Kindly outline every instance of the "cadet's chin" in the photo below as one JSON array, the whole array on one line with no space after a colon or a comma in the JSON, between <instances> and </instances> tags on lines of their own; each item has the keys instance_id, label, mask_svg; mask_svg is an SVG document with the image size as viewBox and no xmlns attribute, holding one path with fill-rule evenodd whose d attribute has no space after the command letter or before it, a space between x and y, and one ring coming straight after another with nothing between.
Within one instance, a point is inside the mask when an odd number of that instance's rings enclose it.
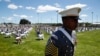
<instances>
[{"instance_id":1,"label":"cadet's chin","mask_svg":"<svg viewBox=\"0 0 100 56\"><path fill-rule=\"evenodd\" d=\"M71 30L75 30L77 28L75 27L73 28L71 28Z\"/></svg>"}]
</instances>

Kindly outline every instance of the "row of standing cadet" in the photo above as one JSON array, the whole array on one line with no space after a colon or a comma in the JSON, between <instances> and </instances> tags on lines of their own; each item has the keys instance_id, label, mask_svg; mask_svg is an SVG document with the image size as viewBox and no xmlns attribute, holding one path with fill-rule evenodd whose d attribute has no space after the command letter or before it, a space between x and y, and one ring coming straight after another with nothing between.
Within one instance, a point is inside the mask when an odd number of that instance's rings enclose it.
<instances>
[{"instance_id":1,"label":"row of standing cadet","mask_svg":"<svg viewBox=\"0 0 100 56\"><path fill-rule=\"evenodd\" d=\"M2 26L0 26L0 34L4 36L5 38L16 37L14 38L16 43L20 44L21 43L23 38L25 39L28 35L28 33L32 30L32 26L30 25L11 25L13 26L7 25L9 26L4 25Z\"/></svg>"}]
</instances>

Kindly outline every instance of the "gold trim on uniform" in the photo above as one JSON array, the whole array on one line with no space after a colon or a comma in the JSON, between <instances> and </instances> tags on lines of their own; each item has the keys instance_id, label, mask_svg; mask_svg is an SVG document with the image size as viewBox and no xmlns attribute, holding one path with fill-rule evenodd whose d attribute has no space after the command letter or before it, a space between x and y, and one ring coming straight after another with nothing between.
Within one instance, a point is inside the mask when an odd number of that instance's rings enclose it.
<instances>
[{"instance_id":1,"label":"gold trim on uniform","mask_svg":"<svg viewBox=\"0 0 100 56\"><path fill-rule=\"evenodd\" d=\"M52 42L52 41L49 40L46 46L45 55L48 56L58 56L58 48L55 46L54 45Z\"/></svg>"}]
</instances>

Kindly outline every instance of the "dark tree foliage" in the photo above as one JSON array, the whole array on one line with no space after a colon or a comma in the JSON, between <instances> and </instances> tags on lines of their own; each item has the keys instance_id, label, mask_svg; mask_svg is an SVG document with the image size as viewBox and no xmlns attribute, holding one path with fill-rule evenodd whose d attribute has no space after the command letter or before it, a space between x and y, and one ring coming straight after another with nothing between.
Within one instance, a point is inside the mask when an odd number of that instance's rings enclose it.
<instances>
[{"instance_id":1,"label":"dark tree foliage","mask_svg":"<svg viewBox=\"0 0 100 56\"><path fill-rule=\"evenodd\" d=\"M31 22L26 19L21 19L19 24L31 24Z\"/></svg>"}]
</instances>

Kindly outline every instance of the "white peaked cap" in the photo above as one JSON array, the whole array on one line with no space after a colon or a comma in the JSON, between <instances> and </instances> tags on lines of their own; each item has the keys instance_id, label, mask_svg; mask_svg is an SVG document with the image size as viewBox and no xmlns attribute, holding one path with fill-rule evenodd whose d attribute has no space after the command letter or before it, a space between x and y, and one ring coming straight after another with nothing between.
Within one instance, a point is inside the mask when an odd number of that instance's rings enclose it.
<instances>
[{"instance_id":1,"label":"white peaked cap","mask_svg":"<svg viewBox=\"0 0 100 56\"><path fill-rule=\"evenodd\" d=\"M63 17L68 16L79 16L79 11L80 13L81 9L82 8L76 7L72 8L69 9L65 10L64 10L58 13Z\"/></svg>"}]
</instances>

